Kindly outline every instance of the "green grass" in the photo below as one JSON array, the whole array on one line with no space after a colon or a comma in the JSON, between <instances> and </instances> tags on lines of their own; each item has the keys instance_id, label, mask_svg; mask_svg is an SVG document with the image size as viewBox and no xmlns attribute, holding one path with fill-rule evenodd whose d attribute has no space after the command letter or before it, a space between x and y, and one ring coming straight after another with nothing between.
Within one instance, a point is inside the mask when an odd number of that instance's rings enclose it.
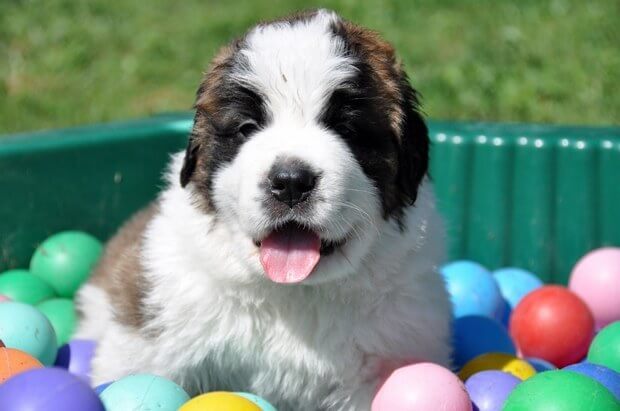
<instances>
[{"instance_id":1,"label":"green grass","mask_svg":"<svg viewBox=\"0 0 620 411\"><path fill-rule=\"evenodd\" d=\"M181 0L0 0L0 133L130 118L159 112L189 109L202 72L217 48L259 20L282 15L294 10L318 6L334 8L348 18L379 31L395 45L406 65L415 85L423 93L425 110L430 118L594 124L618 124L620 111L620 2L616 0L585 1L581 0L460 1L454 0L338 0L318 2L291 0Z\"/></svg>"}]
</instances>

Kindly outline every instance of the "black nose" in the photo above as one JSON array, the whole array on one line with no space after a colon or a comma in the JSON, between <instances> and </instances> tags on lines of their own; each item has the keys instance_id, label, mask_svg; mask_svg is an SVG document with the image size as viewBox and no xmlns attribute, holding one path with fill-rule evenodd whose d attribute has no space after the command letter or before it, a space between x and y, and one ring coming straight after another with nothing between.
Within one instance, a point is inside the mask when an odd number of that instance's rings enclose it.
<instances>
[{"instance_id":1,"label":"black nose","mask_svg":"<svg viewBox=\"0 0 620 411\"><path fill-rule=\"evenodd\" d=\"M306 200L316 185L317 176L304 162L294 161L276 163L272 168L268 176L270 193L279 201L284 203L291 207Z\"/></svg>"}]
</instances>

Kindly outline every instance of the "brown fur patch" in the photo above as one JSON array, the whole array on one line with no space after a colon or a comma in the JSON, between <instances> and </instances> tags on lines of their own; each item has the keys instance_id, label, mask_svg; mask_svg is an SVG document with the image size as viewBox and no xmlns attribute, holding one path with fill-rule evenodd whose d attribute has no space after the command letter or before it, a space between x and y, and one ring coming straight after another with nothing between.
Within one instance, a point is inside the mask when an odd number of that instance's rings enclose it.
<instances>
[{"instance_id":1,"label":"brown fur patch","mask_svg":"<svg viewBox=\"0 0 620 411\"><path fill-rule=\"evenodd\" d=\"M114 314L119 322L129 327L136 328L142 328L149 319L149 314L145 307L144 300L148 293L150 285L144 276L144 271L141 261L141 252L145 228L158 209L157 203L153 203L140 211L124 224L118 232L107 244L103 255L91 277L90 283L103 289L107 294L113 307Z\"/></svg>"}]
</instances>

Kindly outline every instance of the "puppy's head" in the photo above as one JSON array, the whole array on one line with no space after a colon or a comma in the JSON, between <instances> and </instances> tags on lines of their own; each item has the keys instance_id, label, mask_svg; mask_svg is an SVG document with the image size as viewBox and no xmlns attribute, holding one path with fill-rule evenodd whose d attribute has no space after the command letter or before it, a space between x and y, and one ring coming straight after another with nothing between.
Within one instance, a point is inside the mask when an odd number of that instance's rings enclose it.
<instances>
[{"instance_id":1,"label":"puppy's head","mask_svg":"<svg viewBox=\"0 0 620 411\"><path fill-rule=\"evenodd\" d=\"M256 268L248 271L264 273L273 281L285 283L318 283L355 273L377 236L380 225L389 219L400 225L404 209L415 203L418 187L427 171L429 142L426 127L419 112L416 94L396 58L392 47L372 32L343 20L331 11L319 10L278 21L259 25L219 53L198 90L195 120L180 177L182 186L192 190L202 211L214 214L217 223L227 225L241 258Z\"/></svg>"}]
</instances>

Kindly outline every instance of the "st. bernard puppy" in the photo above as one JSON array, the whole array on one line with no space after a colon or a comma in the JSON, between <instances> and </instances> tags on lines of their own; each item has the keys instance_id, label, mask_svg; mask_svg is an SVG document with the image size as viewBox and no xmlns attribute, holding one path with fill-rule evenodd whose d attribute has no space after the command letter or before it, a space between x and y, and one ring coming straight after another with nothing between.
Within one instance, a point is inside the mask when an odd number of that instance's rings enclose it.
<instances>
[{"instance_id":1,"label":"st. bernard puppy","mask_svg":"<svg viewBox=\"0 0 620 411\"><path fill-rule=\"evenodd\" d=\"M167 172L167 186L154 203L134 216L112 239L90 281L79 291L78 302L82 316L78 336L96 339L99 343L92 367L95 384L140 372L154 373L175 380L192 395L214 390L245 391L263 396L281 411L368 410L380 382L396 367L420 360L449 364L451 307L438 267L444 256L444 234L428 175L429 132L420 113L417 95L390 45L373 32L346 21L332 11L320 10L258 25L218 53L197 91L195 122L185 151L174 156Z\"/></svg>"}]
</instances>

